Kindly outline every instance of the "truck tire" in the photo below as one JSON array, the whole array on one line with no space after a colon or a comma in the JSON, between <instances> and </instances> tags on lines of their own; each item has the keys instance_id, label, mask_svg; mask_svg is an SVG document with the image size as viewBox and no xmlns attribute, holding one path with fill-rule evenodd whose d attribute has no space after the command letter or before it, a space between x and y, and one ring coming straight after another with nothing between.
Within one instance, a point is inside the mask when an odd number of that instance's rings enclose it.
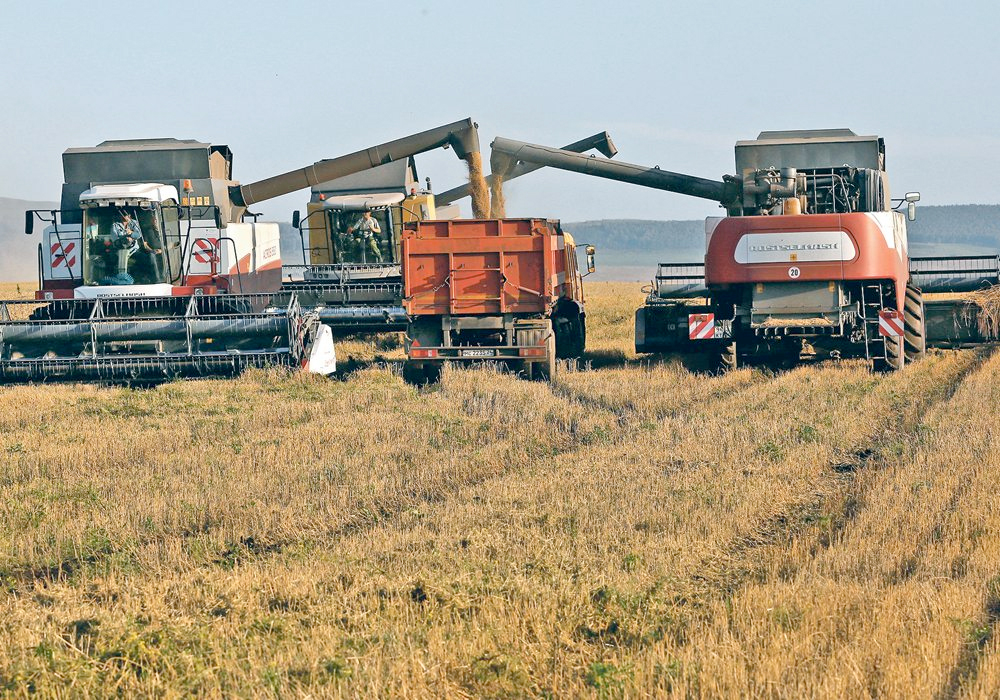
<instances>
[{"instance_id":1,"label":"truck tire","mask_svg":"<svg viewBox=\"0 0 1000 700\"><path fill-rule=\"evenodd\" d=\"M406 360L403 365L402 370L402 377L404 381L409 384L418 385L422 384L424 375L423 364Z\"/></svg>"},{"instance_id":2,"label":"truck tire","mask_svg":"<svg viewBox=\"0 0 1000 700\"><path fill-rule=\"evenodd\" d=\"M585 344L585 332L583 318L578 315L571 319L570 326L570 351L565 357L576 358L581 356L584 350Z\"/></svg>"},{"instance_id":3,"label":"truck tire","mask_svg":"<svg viewBox=\"0 0 1000 700\"><path fill-rule=\"evenodd\" d=\"M555 328L557 357L562 359L579 357L583 351L585 342L582 316L577 314L552 318L554 330Z\"/></svg>"},{"instance_id":4,"label":"truck tire","mask_svg":"<svg viewBox=\"0 0 1000 700\"><path fill-rule=\"evenodd\" d=\"M403 365L402 374L404 381L415 386L419 386L436 383L440 380L441 368L441 363L437 362L422 363L418 362L406 361Z\"/></svg>"},{"instance_id":5,"label":"truck tire","mask_svg":"<svg viewBox=\"0 0 1000 700\"><path fill-rule=\"evenodd\" d=\"M914 361L926 353L926 339L924 306L921 290L908 285L906 289L904 308L904 352L907 361Z\"/></svg>"}]
</instances>

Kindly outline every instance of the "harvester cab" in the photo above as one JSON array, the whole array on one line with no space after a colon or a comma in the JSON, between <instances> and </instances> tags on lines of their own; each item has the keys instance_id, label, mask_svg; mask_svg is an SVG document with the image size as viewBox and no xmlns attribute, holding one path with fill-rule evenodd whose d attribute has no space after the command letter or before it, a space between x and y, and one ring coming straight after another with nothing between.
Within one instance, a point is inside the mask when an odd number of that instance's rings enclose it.
<instances>
[{"instance_id":1,"label":"harvester cab","mask_svg":"<svg viewBox=\"0 0 1000 700\"><path fill-rule=\"evenodd\" d=\"M147 296L169 296L173 285L180 283L182 273L181 256L181 237L176 188L152 184L133 186L98 186L84 192L79 199L82 209L83 255L82 284L74 293L79 298L114 290L106 288L127 285Z\"/></svg>"},{"instance_id":2,"label":"harvester cab","mask_svg":"<svg viewBox=\"0 0 1000 700\"><path fill-rule=\"evenodd\" d=\"M303 264L297 276L295 266L286 266L286 271L307 282L329 282L398 279L400 274L399 256L401 230L406 222L442 218L435 205L434 195L429 188L420 186L413 157L313 186L305 217L301 219L298 211L293 213L293 225L299 230L302 247ZM372 223L363 222L365 212L369 212Z\"/></svg>"}]
</instances>

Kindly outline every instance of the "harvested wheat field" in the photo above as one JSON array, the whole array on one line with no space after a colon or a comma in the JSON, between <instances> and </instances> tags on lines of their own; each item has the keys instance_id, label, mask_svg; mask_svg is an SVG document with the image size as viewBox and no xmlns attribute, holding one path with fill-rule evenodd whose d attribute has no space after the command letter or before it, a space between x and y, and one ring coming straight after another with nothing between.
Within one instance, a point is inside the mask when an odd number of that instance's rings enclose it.
<instances>
[{"instance_id":1,"label":"harvested wheat field","mask_svg":"<svg viewBox=\"0 0 1000 700\"><path fill-rule=\"evenodd\" d=\"M483 369L446 371L439 386L416 389L400 379L396 339L358 340L339 347L348 372L341 380L258 370L235 380L178 382L144 390L66 386L0 387L0 587L0 688L14 696L183 695L437 697L996 697L1000 692L1000 512L996 484L1000 466L1000 355L969 351L935 353L895 375L873 375L856 362L805 366L779 375L743 370L720 376L691 373L675 360L638 361L631 351L632 316L642 297L635 284L590 284L589 355L578 371L563 371L551 386Z\"/></svg>"}]
</instances>

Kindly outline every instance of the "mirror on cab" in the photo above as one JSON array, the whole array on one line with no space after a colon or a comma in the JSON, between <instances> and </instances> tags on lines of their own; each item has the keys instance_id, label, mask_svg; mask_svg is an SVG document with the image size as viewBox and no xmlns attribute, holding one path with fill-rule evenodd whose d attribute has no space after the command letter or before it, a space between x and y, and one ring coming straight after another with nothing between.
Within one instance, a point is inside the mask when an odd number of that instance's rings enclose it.
<instances>
[{"instance_id":1,"label":"mirror on cab","mask_svg":"<svg viewBox=\"0 0 1000 700\"><path fill-rule=\"evenodd\" d=\"M916 210L915 203L920 200L920 192L909 192L905 194L904 199L907 203L907 217L909 221L914 221L916 217Z\"/></svg>"},{"instance_id":2,"label":"mirror on cab","mask_svg":"<svg viewBox=\"0 0 1000 700\"><path fill-rule=\"evenodd\" d=\"M214 211L215 227L221 231L223 227L222 216L219 206L215 206Z\"/></svg>"},{"instance_id":3,"label":"mirror on cab","mask_svg":"<svg viewBox=\"0 0 1000 700\"><path fill-rule=\"evenodd\" d=\"M300 214L300 210L295 210L292 214L291 224L293 228L298 229L300 226L301 221Z\"/></svg>"},{"instance_id":4,"label":"mirror on cab","mask_svg":"<svg viewBox=\"0 0 1000 700\"><path fill-rule=\"evenodd\" d=\"M24 230L25 234L29 235L33 233L34 216L34 212L29 210L25 212L25 228Z\"/></svg>"},{"instance_id":5,"label":"mirror on cab","mask_svg":"<svg viewBox=\"0 0 1000 700\"><path fill-rule=\"evenodd\" d=\"M595 272L596 268L595 261L595 257L596 251L595 247L591 245L587 245L585 249L586 253L588 274Z\"/></svg>"}]
</instances>

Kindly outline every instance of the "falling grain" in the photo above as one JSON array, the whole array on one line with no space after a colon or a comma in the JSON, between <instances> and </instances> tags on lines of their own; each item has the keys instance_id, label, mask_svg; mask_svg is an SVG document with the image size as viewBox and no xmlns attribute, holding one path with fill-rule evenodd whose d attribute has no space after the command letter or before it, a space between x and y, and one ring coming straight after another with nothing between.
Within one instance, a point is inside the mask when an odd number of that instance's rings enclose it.
<instances>
[{"instance_id":1,"label":"falling grain","mask_svg":"<svg viewBox=\"0 0 1000 700\"><path fill-rule=\"evenodd\" d=\"M491 208L490 213L491 218L503 218L506 216L505 207L505 199L503 189L503 177L499 174L493 174L490 179Z\"/></svg>"},{"instance_id":2,"label":"falling grain","mask_svg":"<svg viewBox=\"0 0 1000 700\"><path fill-rule=\"evenodd\" d=\"M467 156L466 161L469 171L470 192L472 201L473 218L482 219L490 217L490 196L483 173L482 160L481 154L477 151L471 153Z\"/></svg>"}]
</instances>

